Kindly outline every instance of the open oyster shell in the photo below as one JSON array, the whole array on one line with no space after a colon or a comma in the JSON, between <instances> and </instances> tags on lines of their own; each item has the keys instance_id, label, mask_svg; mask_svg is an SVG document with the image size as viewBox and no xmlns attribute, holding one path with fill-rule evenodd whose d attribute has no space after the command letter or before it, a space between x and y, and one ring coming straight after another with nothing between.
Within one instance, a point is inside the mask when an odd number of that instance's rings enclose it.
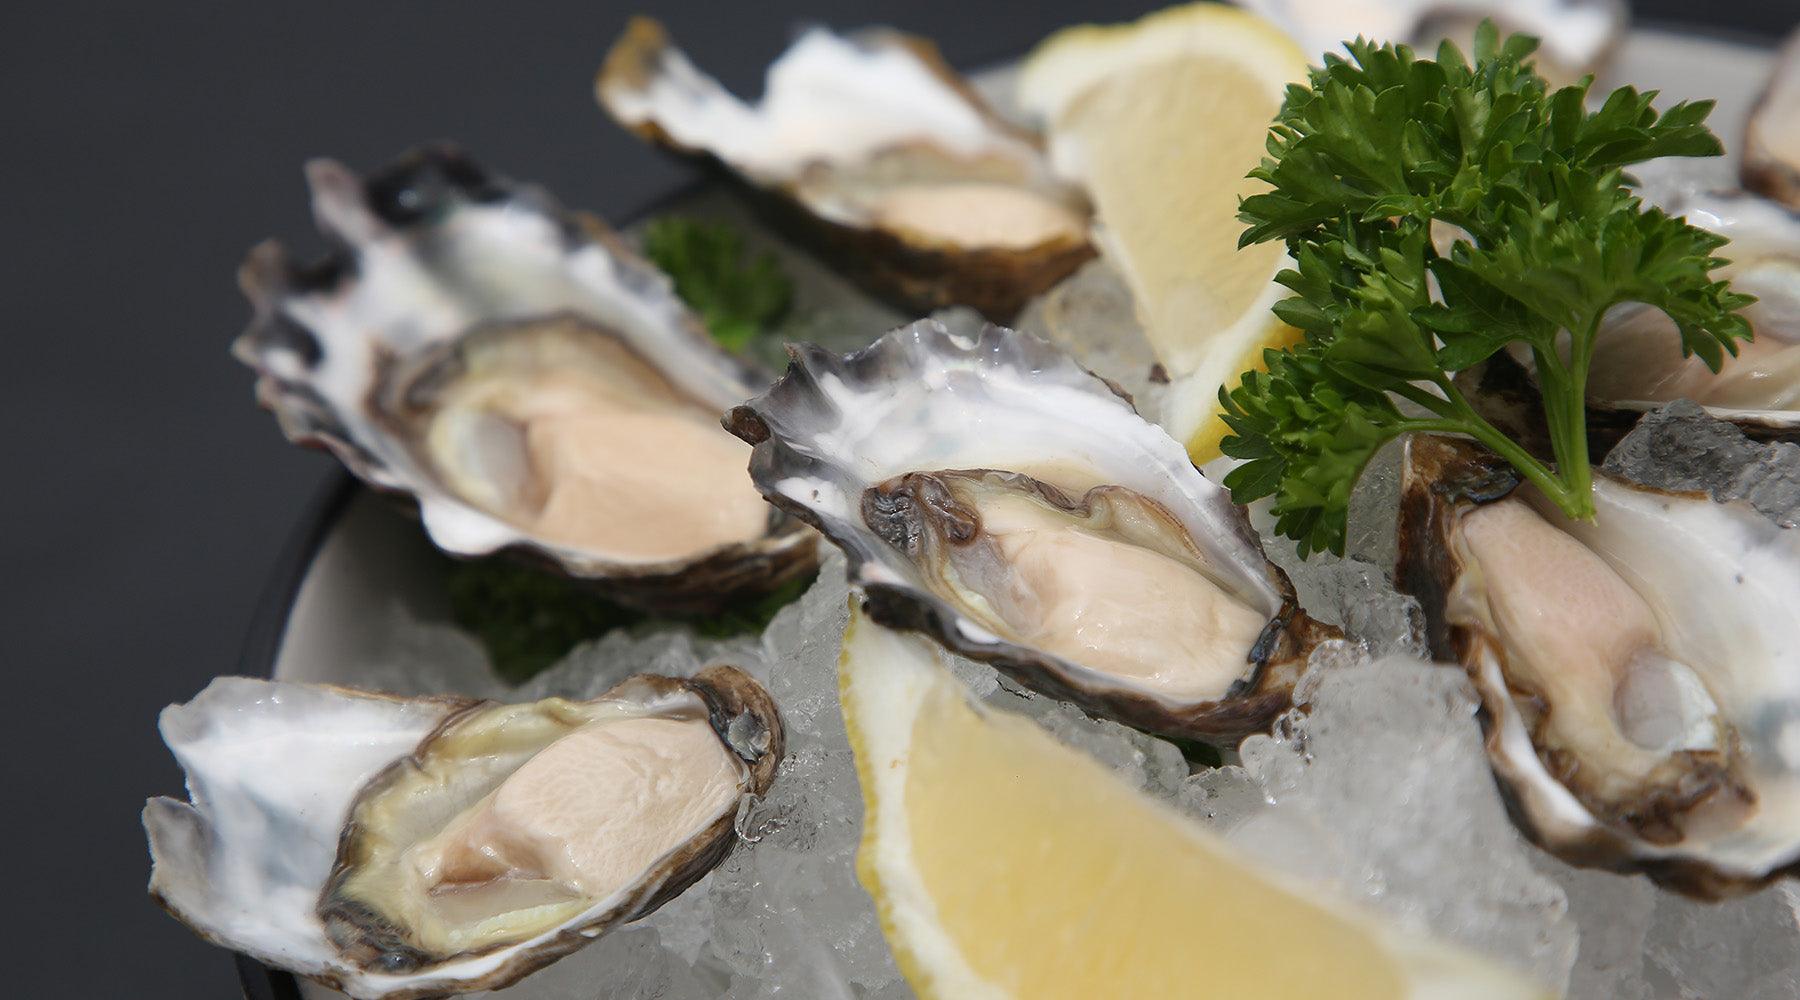
<instances>
[{"instance_id":1,"label":"open oyster shell","mask_svg":"<svg viewBox=\"0 0 1800 1000\"><path fill-rule=\"evenodd\" d=\"M961 339L929 319L890 332L864 351L841 357L816 347L794 347L789 371L769 392L729 412L726 426L754 445L751 474L769 500L814 525L848 554L850 581L865 593L871 616L884 626L926 632L957 653L991 663L1025 686L1076 703L1092 713L1170 735L1229 741L1260 730L1285 708L1311 648L1337 631L1313 621L1297 605L1289 579L1266 558L1242 510L1194 468L1180 445L1138 415L1118 390L1034 336L990 326L975 340Z\"/></svg>"},{"instance_id":2,"label":"open oyster shell","mask_svg":"<svg viewBox=\"0 0 1800 1000\"><path fill-rule=\"evenodd\" d=\"M1795 31L1785 43L1767 87L1757 103L1748 122L1741 168L1744 186L1800 210L1800 31Z\"/></svg>"},{"instance_id":3,"label":"open oyster shell","mask_svg":"<svg viewBox=\"0 0 1800 1000\"><path fill-rule=\"evenodd\" d=\"M1675 399L1693 399L1717 419L1728 421L1761 440L1800 440L1800 215L1772 201L1744 193L1677 190L1664 194L1660 208L1731 240L1718 253L1729 262L1716 273L1730 281L1734 289L1758 297L1743 313L1754 331L1754 341L1739 343L1736 357L1728 356L1716 375L1696 356L1683 356L1678 330L1666 313L1634 302L1613 308L1597 334L1587 387L1590 448L1597 457L1605 454L1649 410ZM1549 453L1538 388L1529 367L1529 354L1501 353L1457 378L1483 416L1542 454Z\"/></svg>"},{"instance_id":4,"label":"open oyster shell","mask_svg":"<svg viewBox=\"0 0 1800 1000\"><path fill-rule=\"evenodd\" d=\"M613 927L653 911L716 866L735 841L735 818L743 800L768 790L783 752L782 725L767 691L735 667L717 666L688 679L639 674L592 701L508 705L457 698L398 698L341 688L240 678L218 678L193 701L164 710L161 732L186 773L191 802L151 798L143 814L153 860L150 893L201 937L367 1000L427 997L501 987L583 946Z\"/></svg>"},{"instance_id":5,"label":"open oyster shell","mask_svg":"<svg viewBox=\"0 0 1800 1000\"><path fill-rule=\"evenodd\" d=\"M1316 64L1326 52L1340 54L1343 41L1360 37L1432 48L1447 38L1466 51L1475 26L1485 19L1492 19L1503 33L1524 32L1540 39L1539 62L1549 78L1568 83L1603 66L1626 31L1627 11L1624 0L1359 0L1233 0L1274 23L1295 39Z\"/></svg>"},{"instance_id":6,"label":"open oyster shell","mask_svg":"<svg viewBox=\"0 0 1800 1000\"><path fill-rule=\"evenodd\" d=\"M616 121L654 143L686 155L710 157L762 195L775 221L872 292L912 311L964 304L1003 322L1094 254L1087 240L1088 210L1077 191L1053 178L1034 137L1003 121L946 65L930 42L884 29L842 37L820 28L807 31L769 68L765 94L755 106L745 104L691 64L658 22L636 17L608 55L595 85L599 102Z\"/></svg>"},{"instance_id":7,"label":"open oyster shell","mask_svg":"<svg viewBox=\"0 0 1800 1000\"><path fill-rule=\"evenodd\" d=\"M1488 755L1513 815L1533 841L1573 863L1644 872L1666 886L1706 899L1742 893L1795 870L1800 863L1800 757L1792 750L1800 711L1800 643L1793 611L1800 606L1800 534L1766 519L1746 504L1654 489L1596 472L1592 522L1570 522L1500 460L1466 440L1421 436L1408 440L1403 471L1397 584L1422 602L1433 654L1467 668L1482 700Z\"/></svg>"},{"instance_id":8,"label":"open oyster shell","mask_svg":"<svg viewBox=\"0 0 1800 1000\"><path fill-rule=\"evenodd\" d=\"M717 414L768 384L753 368L720 350L675 295L668 279L635 255L595 217L563 212L541 191L499 180L450 147L420 149L364 180L332 161L314 161L307 169L318 224L342 249L321 263L298 266L272 241L253 250L239 277L256 315L233 352L257 372L257 395L293 441L328 448L369 485L415 497L426 529L440 549L463 556L518 549L593 583L616 600L654 610L705 610L742 593L768 590L816 565L815 541L803 526L760 503L741 469L742 447L716 428Z\"/></svg>"}]
</instances>

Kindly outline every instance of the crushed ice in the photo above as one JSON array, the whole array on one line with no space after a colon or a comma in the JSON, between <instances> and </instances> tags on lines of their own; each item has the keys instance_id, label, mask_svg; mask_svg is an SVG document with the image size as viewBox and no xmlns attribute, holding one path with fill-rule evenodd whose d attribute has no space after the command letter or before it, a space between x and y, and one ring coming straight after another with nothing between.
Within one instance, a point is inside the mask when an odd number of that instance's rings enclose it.
<instances>
[{"instance_id":1,"label":"crushed ice","mask_svg":"<svg viewBox=\"0 0 1800 1000\"><path fill-rule=\"evenodd\" d=\"M1018 688L982 664L959 659L955 672L980 699L1033 718L1058 738L1089 753L1134 786L1178 806L1252 854L1294 875L1519 968L1576 1000L1800 997L1800 894L1785 884L1733 902L1700 905L1656 889L1642 878L1571 868L1527 844L1508 819L1483 753L1474 695L1460 669L1425 663L1420 609L1389 586L1399 454L1390 448L1373 463L1353 499L1348 555L1299 561L1283 540L1268 543L1311 614L1343 626L1350 638L1318 649L1298 694L1306 709L1285 715L1270 736L1251 738L1228 766L1192 769L1177 747ZM552 695L590 697L636 671L688 674L711 662L734 662L766 683L782 708L789 753L771 793L738 817L742 842L720 867L661 910L493 996L516 1000L740 1000L799 997L827 1000L901 1000L912 995L881 936L873 905L853 874L863 806L838 706L836 670L847 605L842 558L833 550L813 587L757 637L713 642L684 631L621 631L585 645L525 686L507 692L485 668L479 648L447 626L420 621L396 602L380 667L371 667L368 685L408 693L452 691L521 700ZM1705 489L1722 499L1741 498L1789 524L1800 507L1800 447L1757 445L1688 405L1674 404L1653 415L1611 455L1606 468L1670 488ZM1105 264L1092 264L1026 311L1019 325L1072 348L1089 367L1123 384L1153 414L1157 393L1142 336L1129 322L1129 297ZM796 312L786 332L797 338L868 326L878 311L848 293ZM1121 329L1129 333L1104 346L1072 342L1077 329ZM952 311L945 321L972 325L976 318ZM1251 511L1266 536L1267 517Z\"/></svg>"}]
</instances>

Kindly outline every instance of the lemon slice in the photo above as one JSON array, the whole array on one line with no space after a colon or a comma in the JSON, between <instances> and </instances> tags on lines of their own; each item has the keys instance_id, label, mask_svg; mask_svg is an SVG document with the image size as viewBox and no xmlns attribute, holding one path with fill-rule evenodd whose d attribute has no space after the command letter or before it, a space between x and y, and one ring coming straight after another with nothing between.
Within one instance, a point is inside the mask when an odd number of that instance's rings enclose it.
<instances>
[{"instance_id":1,"label":"lemon slice","mask_svg":"<svg viewBox=\"0 0 1800 1000\"><path fill-rule=\"evenodd\" d=\"M1202 463L1215 457L1226 428L1219 414L1218 391L1236 385L1244 371L1261 367L1264 348L1290 346L1301 334L1275 318L1269 308L1288 293L1272 281L1290 259L1279 242L1236 249L1244 225L1236 219L1238 200L1267 186L1245 176L1264 155L1265 137L1289 83L1304 80L1308 58L1280 29L1249 13L1217 3L1195 3L1154 13L1131 25L1070 27L1045 40L1026 61L1018 86L1020 104L1047 122L1054 169L1085 186L1097 212L1097 242L1131 288L1153 348L1172 380L1161 422Z\"/></svg>"},{"instance_id":2,"label":"lemon slice","mask_svg":"<svg viewBox=\"0 0 1800 1000\"><path fill-rule=\"evenodd\" d=\"M840 667L841 699L867 807L858 873L875 900L887 939L915 991L927 998L1083 998L1119 997L1344 1000L1492 1000L1546 997L1542 990L1476 956L1400 931L1371 915L1314 899L1239 860L1230 847L1187 818L1122 783L1096 762L1054 740L1031 721L977 706L945 667L941 649L915 636L888 631L853 613Z\"/></svg>"}]
</instances>

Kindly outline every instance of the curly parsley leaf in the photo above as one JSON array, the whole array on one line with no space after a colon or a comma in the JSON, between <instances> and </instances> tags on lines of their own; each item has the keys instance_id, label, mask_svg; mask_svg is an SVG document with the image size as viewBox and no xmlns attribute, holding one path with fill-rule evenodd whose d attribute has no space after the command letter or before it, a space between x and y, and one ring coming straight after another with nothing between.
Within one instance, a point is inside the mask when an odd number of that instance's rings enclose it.
<instances>
[{"instance_id":1,"label":"curly parsley leaf","mask_svg":"<svg viewBox=\"0 0 1800 1000\"><path fill-rule=\"evenodd\" d=\"M792 283L772 253L747 256L740 233L728 225L707 223L672 215L652 221L646 228L644 239L645 256L672 278L678 296L698 313L715 339L728 350L743 352L754 338L773 326L787 313L792 301Z\"/></svg>"},{"instance_id":2,"label":"curly parsley leaf","mask_svg":"<svg viewBox=\"0 0 1800 1000\"><path fill-rule=\"evenodd\" d=\"M1723 148L1704 124L1712 102L1681 103L1658 113L1654 93L1622 88L1588 111L1589 79L1553 92L1531 66L1534 38L1500 35L1486 23L1476 33L1473 64L1449 43L1425 60L1403 45L1349 42L1348 58L1328 54L1305 85L1292 85L1267 140L1267 156L1251 174L1270 188L1240 201L1241 246L1281 239L1296 263L1277 279L1295 294L1274 307L1279 317L1305 334L1302 344L1266 355L1267 372L1252 372L1221 398L1231 435L1221 445L1226 454L1246 461L1225 480L1240 503L1271 496L1279 530L1297 541L1300 552L1342 551L1350 491L1371 457L1389 439L1419 429L1471 435L1508 460L1573 517L1592 516L1583 395L1594 336L1608 308L1637 301L1665 311L1681 331L1683 346L1715 369L1750 331L1738 311L1752 300L1711 277L1723 239L1640 204L1623 169L1654 157L1718 155ZM1514 345L1530 352L1538 371L1554 464L1545 464L1479 417L1452 382L1454 374Z\"/></svg>"}]
</instances>

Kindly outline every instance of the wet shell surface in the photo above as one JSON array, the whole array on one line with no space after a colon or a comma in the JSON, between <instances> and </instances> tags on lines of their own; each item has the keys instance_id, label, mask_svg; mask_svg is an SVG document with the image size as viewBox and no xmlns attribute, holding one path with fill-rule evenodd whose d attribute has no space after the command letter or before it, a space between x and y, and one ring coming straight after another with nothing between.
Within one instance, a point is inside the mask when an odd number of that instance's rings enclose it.
<instances>
[{"instance_id":1,"label":"wet shell surface","mask_svg":"<svg viewBox=\"0 0 1800 1000\"><path fill-rule=\"evenodd\" d=\"M1800 536L1740 502L1718 503L1704 494L1670 493L1595 472L1595 520L1571 522L1500 460L1466 440L1417 436L1408 442L1403 473L1397 584L1422 602L1434 656L1462 664L1480 693L1489 759L1516 821L1535 842L1572 863L1645 873L1667 887L1707 899L1742 893L1795 870L1800 861L1800 658L1793 608L1800 607Z\"/></svg>"},{"instance_id":2,"label":"wet shell surface","mask_svg":"<svg viewBox=\"0 0 1800 1000\"><path fill-rule=\"evenodd\" d=\"M1130 725L1171 735L1228 742L1265 728L1286 706L1311 648L1336 632L1298 609L1289 580L1266 557L1242 510L1194 468L1180 445L1140 417L1117 389L1034 336L990 326L974 339L958 338L932 320L892 331L863 351L842 357L815 347L795 347L789 371L768 393L731 411L726 425L754 446L751 474L768 500L813 524L848 554L850 582L865 593L872 618L886 626L925 632L959 654L991 663L1020 683Z\"/></svg>"},{"instance_id":3,"label":"wet shell surface","mask_svg":"<svg viewBox=\"0 0 1800 1000\"><path fill-rule=\"evenodd\" d=\"M366 1000L427 997L501 987L662 906L716 865L735 843L735 818L743 802L768 790L784 750L781 723L767 691L735 667L716 666L687 679L639 674L590 702L551 699L517 706L449 697L405 699L334 687L227 677L216 680L191 702L166 708L159 728L185 772L191 801L152 798L143 814L153 861L150 891L172 914L205 938Z\"/></svg>"},{"instance_id":4,"label":"wet shell surface","mask_svg":"<svg viewBox=\"0 0 1800 1000\"><path fill-rule=\"evenodd\" d=\"M335 162L315 161L307 169L318 225L342 249L317 265L295 265L275 242L255 249L240 276L256 316L233 350L257 375L257 394L292 441L327 448L372 487L414 497L430 538L448 553L470 556L513 549L593 583L614 600L653 610L706 610L742 594L767 591L817 564L812 533L761 503L742 471L745 451L717 427L718 414L768 383L756 370L719 349L673 292L670 282L593 217L565 212L541 191L498 179L452 148L419 150L363 180Z\"/></svg>"},{"instance_id":5,"label":"wet shell surface","mask_svg":"<svg viewBox=\"0 0 1800 1000\"><path fill-rule=\"evenodd\" d=\"M748 106L692 64L654 20L635 18L610 52L596 82L597 99L617 122L661 147L714 160L761 195L775 222L873 293L917 313L953 305L967 305L1003 322L1094 254L1087 237L1088 210L1079 193L1052 177L1035 137L1001 120L925 40L883 29L844 37L819 28L806 31L769 69L764 97Z\"/></svg>"},{"instance_id":6,"label":"wet shell surface","mask_svg":"<svg viewBox=\"0 0 1800 1000\"><path fill-rule=\"evenodd\" d=\"M1800 210L1800 31L1795 31L1783 47L1774 71L1747 124L1742 165L1743 182L1746 187Z\"/></svg>"}]
</instances>

